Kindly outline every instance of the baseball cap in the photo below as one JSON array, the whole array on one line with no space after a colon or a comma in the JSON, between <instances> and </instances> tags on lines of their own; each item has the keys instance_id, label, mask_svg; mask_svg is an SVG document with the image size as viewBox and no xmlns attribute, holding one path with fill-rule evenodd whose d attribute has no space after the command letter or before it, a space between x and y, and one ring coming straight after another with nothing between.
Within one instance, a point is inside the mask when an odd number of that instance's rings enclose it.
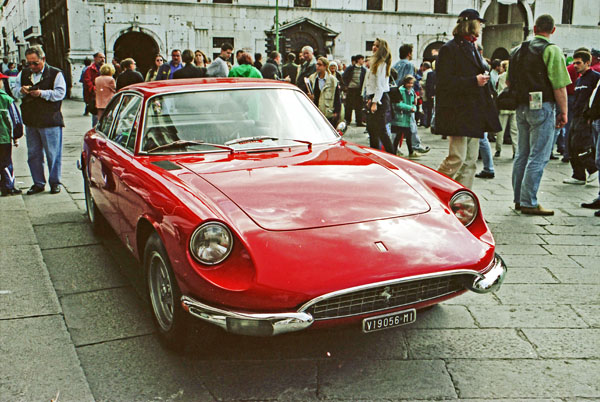
<instances>
[{"instance_id":1,"label":"baseball cap","mask_svg":"<svg viewBox=\"0 0 600 402\"><path fill-rule=\"evenodd\" d=\"M481 18L481 17L478 11L474 9L464 9L459 15L458 22L468 21L471 20L478 20L481 22L485 23L486 21L485 19Z\"/></svg>"},{"instance_id":2,"label":"baseball cap","mask_svg":"<svg viewBox=\"0 0 600 402\"><path fill-rule=\"evenodd\" d=\"M3 79L8 78L10 77L4 74L0 73L0 79Z\"/></svg>"}]
</instances>

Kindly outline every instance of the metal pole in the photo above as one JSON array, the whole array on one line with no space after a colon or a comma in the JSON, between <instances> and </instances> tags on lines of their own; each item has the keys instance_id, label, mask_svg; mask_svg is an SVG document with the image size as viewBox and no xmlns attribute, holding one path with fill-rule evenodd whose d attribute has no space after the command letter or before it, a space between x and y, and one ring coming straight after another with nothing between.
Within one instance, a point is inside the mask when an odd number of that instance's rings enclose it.
<instances>
[{"instance_id":1,"label":"metal pole","mask_svg":"<svg viewBox=\"0 0 600 402\"><path fill-rule=\"evenodd\" d=\"M276 32L275 43L275 49L278 53L279 51L279 28L278 9L278 0L276 0L276 6L275 25Z\"/></svg>"}]
</instances>

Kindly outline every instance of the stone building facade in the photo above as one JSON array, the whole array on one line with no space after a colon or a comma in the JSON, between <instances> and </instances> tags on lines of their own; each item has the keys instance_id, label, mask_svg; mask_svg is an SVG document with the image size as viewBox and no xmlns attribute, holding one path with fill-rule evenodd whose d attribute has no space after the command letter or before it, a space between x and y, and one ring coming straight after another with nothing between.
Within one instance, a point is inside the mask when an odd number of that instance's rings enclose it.
<instances>
[{"instance_id":1,"label":"stone building facade","mask_svg":"<svg viewBox=\"0 0 600 402\"><path fill-rule=\"evenodd\" d=\"M475 8L488 20L482 36L485 56L505 58L508 51L530 34L536 17L545 13L553 15L557 23L557 31L552 40L568 53L579 46L600 47L600 1L596 0L279 0L280 35L287 40L288 51L298 52L305 43L313 46L318 53L347 62L354 53L369 54L372 41L378 37L388 40L396 59L399 46L405 43L413 43L416 62L426 59L449 38L459 12L466 8ZM266 40L274 34L275 0L5 0L5 4L39 2L40 25L49 62L71 72L72 78L79 77L84 58L97 51L104 51L108 59L134 57L141 71L149 67L156 52L168 57L171 49L200 49L212 57L218 52L220 44L226 41L251 53L265 53ZM4 41L12 50L11 35L6 35ZM2 11L2 18L7 21L6 6Z\"/></svg>"}]
</instances>

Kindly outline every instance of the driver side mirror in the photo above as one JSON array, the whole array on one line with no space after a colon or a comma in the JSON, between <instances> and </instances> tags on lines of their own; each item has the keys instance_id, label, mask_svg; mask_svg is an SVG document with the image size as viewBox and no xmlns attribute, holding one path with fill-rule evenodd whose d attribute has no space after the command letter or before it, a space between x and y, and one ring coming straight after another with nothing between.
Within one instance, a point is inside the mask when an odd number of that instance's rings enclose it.
<instances>
[{"instance_id":1,"label":"driver side mirror","mask_svg":"<svg viewBox=\"0 0 600 402\"><path fill-rule=\"evenodd\" d=\"M345 133L347 129L347 124L343 121L337 125L336 129L341 136L343 136Z\"/></svg>"}]
</instances>

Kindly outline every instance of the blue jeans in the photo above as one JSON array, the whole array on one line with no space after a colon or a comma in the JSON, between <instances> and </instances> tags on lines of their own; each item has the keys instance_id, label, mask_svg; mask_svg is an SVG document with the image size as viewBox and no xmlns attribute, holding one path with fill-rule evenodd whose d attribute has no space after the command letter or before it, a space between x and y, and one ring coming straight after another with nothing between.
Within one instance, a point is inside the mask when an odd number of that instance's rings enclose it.
<instances>
[{"instance_id":1,"label":"blue jeans","mask_svg":"<svg viewBox=\"0 0 600 402\"><path fill-rule=\"evenodd\" d=\"M48 164L49 178L49 185L60 185L62 157L62 127L50 127L46 128L26 127L26 139L28 151L28 164L33 181L35 186L44 187L46 183L44 172L44 153Z\"/></svg>"},{"instance_id":2,"label":"blue jeans","mask_svg":"<svg viewBox=\"0 0 600 402\"><path fill-rule=\"evenodd\" d=\"M490 144L488 138L488 133L484 133L484 137L479 140L479 151L481 155L483 164L483 171L490 173L494 173L493 158L492 160L491 149Z\"/></svg>"},{"instance_id":3,"label":"blue jeans","mask_svg":"<svg viewBox=\"0 0 600 402\"><path fill-rule=\"evenodd\" d=\"M599 171L600 171L600 119L599 119L592 121L592 132L594 136L594 139L596 147L595 164ZM600 173L599 175L599 186L600 184ZM600 200L600 189L599 192L599 197L598 197Z\"/></svg>"},{"instance_id":4,"label":"blue jeans","mask_svg":"<svg viewBox=\"0 0 600 402\"><path fill-rule=\"evenodd\" d=\"M413 150L418 150L422 148L421 141L418 135L417 128L417 126L414 113L412 113L411 116L410 127L411 131L412 143Z\"/></svg>"},{"instance_id":5,"label":"blue jeans","mask_svg":"<svg viewBox=\"0 0 600 402\"><path fill-rule=\"evenodd\" d=\"M538 207L537 194L545 166L549 160L555 137L555 123L556 119L554 102L544 102L540 110L530 110L528 105L519 105L516 111L516 115L518 130L518 144L513 166L512 181L514 196L514 202L526 207Z\"/></svg>"}]
</instances>

